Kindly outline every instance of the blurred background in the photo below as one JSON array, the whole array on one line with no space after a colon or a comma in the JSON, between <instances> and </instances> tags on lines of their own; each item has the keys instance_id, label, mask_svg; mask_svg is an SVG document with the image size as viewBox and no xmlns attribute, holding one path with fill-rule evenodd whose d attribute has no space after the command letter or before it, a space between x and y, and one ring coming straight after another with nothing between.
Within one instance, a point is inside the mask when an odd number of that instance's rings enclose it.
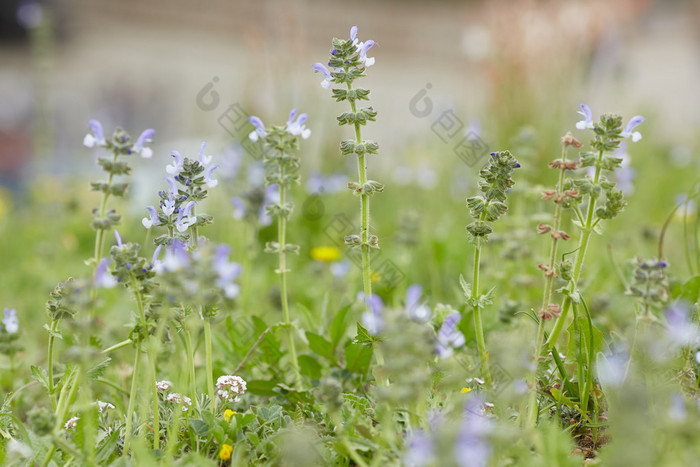
<instances>
[{"instance_id":1,"label":"blurred background","mask_svg":"<svg viewBox=\"0 0 700 467\"><path fill-rule=\"evenodd\" d=\"M135 160L129 202L121 208L134 218L127 223L137 232L145 206L156 202L172 149L194 157L202 140L220 165L218 233L234 226L229 199L247 188L240 174L255 161L242 145L251 129L244 116L259 115L266 123L284 123L292 106L310 114L307 126L314 132L303 148L303 179L336 174L353 177L356 161L341 159L337 143L349 133L336 125L335 116L346 110L319 85L322 78L311 69L314 62L326 62L332 37L348 38L351 25L359 25L359 39L377 41L369 55L377 58L361 85L371 89L371 103L380 116L365 129L365 136L380 142L380 155L370 161L370 177L387 184L387 196L376 198L375 228L409 281L429 282L437 298L446 295L470 254L462 232L469 219L463 198L472 194L473 180L488 150L512 149L523 164L517 188L531 194L520 198L521 227L531 233L540 211L550 209L538 201L540 185L555 182L546 164L560 154L559 138L579 120L576 104L589 103L595 115L617 111L627 118L640 113L649 119L639 128L645 139L628 147L626 190L631 202L624 221L610 223L624 257L655 254L656 234L680 196L691 191L699 165L697 136L700 123L700 2L679 0L499 1L272 1L212 0L205 2L119 0L4 0L0 7L0 236L3 240L3 262L16 268L0 277L3 302L35 300L18 296L28 279L49 291L67 267L89 256L94 234L87 228L96 198L87 183L100 177L95 151L81 145L90 119L100 119L107 134L120 125L135 138L144 128L155 128L152 160ZM309 247L323 243L323 220L299 228ZM356 214L355 200L343 193L324 210ZM300 188L296 203L301 207L309 193L333 191L330 185ZM419 250L400 243L414 229Z\"/></svg>"}]
</instances>

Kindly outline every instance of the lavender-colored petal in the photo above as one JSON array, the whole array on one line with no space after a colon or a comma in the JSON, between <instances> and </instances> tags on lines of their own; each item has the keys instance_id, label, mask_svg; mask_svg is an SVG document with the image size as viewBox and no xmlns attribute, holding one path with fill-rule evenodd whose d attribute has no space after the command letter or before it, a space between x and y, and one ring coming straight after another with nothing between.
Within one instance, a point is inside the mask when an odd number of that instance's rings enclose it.
<instances>
[{"instance_id":1,"label":"lavender-colored petal","mask_svg":"<svg viewBox=\"0 0 700 467\"><path fill-rule=\"evenodd\" d=\"M265 127L261 119L256 116L250 116L248 119L251 124L253 124L256 129L260 131L265 131Z\"/></svg>"},{"instance_id":2,"label":"lavender-colored petal","mask_svg":"<svg viewBox=\"0 0 700 467\"><path fill-rule=\"evenodd\" d=\"M368 300L365 300L370 307L372 311L375 315L379 315L382 313L384 305L383 302L379 296L375 294L371 294Z\"/></svg>"},{"instance_id":3,"label":"lavender-colored petal","mask_svg":"<svg viewBox=\"0 0 700 467\"><path fill-rule=\"evenodd\" d=\"M235 197L231 199L232 206L234 206L233 217L238 220L242 219L246 213L246 207L245 203L241 197Z\"/></svg>"},{"instance_id":4,"label":"lavender-colored petal","mask_svg":"<svg viewBox=\"0 0 700 467\"><path fill-rule=\"evenodd\" d=\"M619 353L607 357L600 353L599 353L596 359L596 367L598 378L602 384L612 387L618 387L623 383L626 375L626 371L629 358L626 353Z\"/></svg>"},{"instance_id":5,"label":"lavender-colored petal","mask_svg":"<svg viewBox=\"0 0 700 467\"><path fill-rule=\"evenodd\" d=\"M287 123L287 125L291 125L293 123L297 113L297 111L296 109L292 109L290 112L289 117Z\"/></svg>"},{"instance_id":6,"label":"lavender-colored petal","mask_svg":"<svg viewBox=\"0 0 700 467\"><path fill-rule=\"evenodd\" d=\"M171 177L166 177L165 180L169 185L170 189L171 196L172 196L176 195L178 191L177 188L175 180Z\"/></svg>"},{"instance_id":7,"label":"lavender-colored petal","mask_svg":"<svg viewBox=\"0 0 700 467\"><path fill-rule=\"evenodd\" d=\"M362 46L360 50L360 56L362 57L366 56L367 53L371 47L375 45L375 41L371 40L368 40L362 44Z\"/></svg>"},{"instance_id":8,"label":"lavender-colored petal","mask_svg":"<svg viewBox=\"0 0 700 467\"><path fill-rule=\"evenodd\" d=\"M96 141L98 145L104 145L106 142L104 136L103 128L100 122L96 120L89 120L89 126L95 137Z\"/></svg>"},{"instance_id":9,"label":"lavender-colored petal","mask_svg":"<svg viewBox=\"0 0 700 467\"><path fill-rule=\"evenodd\" d=\"M211 178L212 176L213 171L218 168L218 164L213 164L205 173L204 181L209 187L213 187L219 184L217 180Z\"/></svg>"},{"instance_id":10,"label":"lavender-colored petal","mask_svg":"<svg viewBox=\"0 0 700 467\"><path fill-rule=\"evenodd\" d=\"M10 334L15 334L19 329L19 324L17 316L15 309L5 308L4 311L4 318L2 322L6 332Z\"/></svg>"},{"instance_id":11,"label":"lavender-colored petal","mask_svg":"<svg viewBox=\"0 0 700 467\"><path fill-rule=\"evenodd\" d=\"M406 296L405 303L406 309L411 309L418 305L422 294L422 286L418 284L414 284L409 286L406 292Z\"/></svg>"},{"instance_id":12,"label":"lavender-colored petal","mask_svg":"<svg viewBox=\"0 0 700 467\"><path fill-rule=\"evenodd\" d=\"M95 275L94 282L95 286L99 287L108 288L114 287L117 283L116 279L108 272L108 267L111 261L111 258L103 258L98 264Z\"/></svg>"},{"instance_id":13,"label":"lavender-colored petal","mask_svg":"<svg viewBox=\"0 0 700 467\"><path fill-rule=\"evenodd\" d=\"M639 125L645 121L647 119L640 115L635 115L637 116L632 117L628 123L627 124L622 133L624 135L631 135L634 128Z\"/></svg>"},{"instance_id":14,"label":"lavender-colored petal","mask_svg":"<svg viewBox=\"0 0 700 467\"><path fill-rule=\"evenodd\" d=\"M331 74L327 67L321 63L316 63L312 65L316 72L320 72L324 77L327 81L331 79Z\"/></svg>"},{"instance_id":15,"label":"lavender-colored petal","mask_svg":"<svg viewBox=\"0 0 700 467\"><path fill-rule=\"evenodd\" d=\"M353 40L355 40L357 35L358 29L358 28L356 25L351 27L350 35L350 39Z\"/></svg>"},{"instance_id":16,"label":"lavender-colored petal","mask_svg":"<svg viewBox=\"0 0 700 467\"><path fill-rule=\"evenodd\" d=\"M308 118L308 114L307 113L303 113L299 115L299 116L296 123L301 126L305 123Z\"/></svg>"},{"instance_id":17,"label":"lavender-colored petal","mask_svg":"<svg viewBox=\"0 0 700 467\"><path fill-rule=\"evenodd\" d=\"M151 226L155 225L159 225L159 221L157 212L153 206L147 206L146 209L149 215L147 218L143 218L142 223L146 229L150 229Z\"/></svg>"},{"instance_id":18,"label":"lavender-colored petal","mask_svg":"<svg viewBox=\"0 0 700 467\"><path fill-rule=\"evenodd\" d=\"M116 239L118 247L120 247L120 249L123 245L121 237L118 232L117 230L114 230L115 239Z\"/></svg>"},{"instance_id":19,"label":"lavender-colored petal","mask_svg":"<svg viewBox=\"0 0 700 467\"><path fill-rule=\"evenodd\" d=\"M135 152L140 153L143 148L145 144L151 141L155 133L155 129L145 129L140 135L132 147L132 150Z\"/></svg>"},{"instance_id":20,"label":"lavender-colored petal","mask_svg":"<svg viewBox=\"0 0 700 467\"><path fill-rule=\"evenodd\" d=\"M421 467L427 465L430 461L434 454L434 447L432 439L421 430L417 431L409 434L406 440L407 449L404 455L404 464L408 467Z\"/></svg>"},{"instance_id":21,"label":"lavender-colored petal","mask_svg":"<svg viewBox=\"0 0 700 467\"><path fill-rule=\"evenodd\" d=\"M592 112L589 106L585 104L578 104L581 109L578 113L584 116L586 122L592 122L593 121Z\"/></svg>"},{"instance_id":22,"label":"lavender-colored petal","mask_svg":"<svg viewBox=\"0 0 700 467\"><path fill-rule=\"evenodd\" d=\"M152 257L152 264L156 265L159 261L159 256L163 245L162 244L157 246Z\"/></svg>"}]
</instances>

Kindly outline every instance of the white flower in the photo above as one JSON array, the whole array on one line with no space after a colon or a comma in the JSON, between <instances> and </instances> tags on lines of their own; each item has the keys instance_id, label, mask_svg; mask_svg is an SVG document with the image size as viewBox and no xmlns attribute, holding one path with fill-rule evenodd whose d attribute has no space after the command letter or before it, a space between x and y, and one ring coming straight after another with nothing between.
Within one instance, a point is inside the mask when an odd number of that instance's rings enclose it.
<instances>
[{"instance_id":1,"label":"white flower","mask_svg":"<svg viewBox=\"0 0 700 467\"><path fill-rule=\"evenodd\" d=\"M161 380L163 381L157 381L155 384L158 391L166 391L170 388L172 387L172 382L165 380Z\"/></svg>"},{"instance_id":2,"label":"white flower","mask_svg":"<svg viewBox=\"0 0 700 467\"><path fill-rule=\"evenodd\" d=\"M98 412L101 413L105 410L110 410L115 408L116 407L112 404L107 402L101 401L98 400L96 403L98 407Z\"/></svg>"},{"instance_id":3,"label":"white flower","mask_svg":"<svg viewBox=\"0 0 700 467\"><path fill-rule=\"evenodd\" d=\"M239 400L239 396L243 394L246 390L246 382L238 376L230 375L225 375L218 378L216 383L217 391L217 395L223 400L231 402L235 402Z\"/></svg>"},{"instance_id":4,"label":"white flower","mask_svg":"<svg viewBox=\"0 0 700 467\"><path fill-rule=\"evenodd\" d=\"M76 426L79 419L79 417L75 416L68 420L64 425L65 430L70 431L74 430Z\"/></svg>"},{"instance_id":5,"label":"white flower","mask_svg":"<svg viewBox=\"0 0 700 467\"><path fill-rule=\"evenodd\" d=\"M178 393L169 393L166 398L167 401L176 404L182 404L182 412L186 412L192 404L191 399L188 397Z\"/></svg>"}]
</instances>

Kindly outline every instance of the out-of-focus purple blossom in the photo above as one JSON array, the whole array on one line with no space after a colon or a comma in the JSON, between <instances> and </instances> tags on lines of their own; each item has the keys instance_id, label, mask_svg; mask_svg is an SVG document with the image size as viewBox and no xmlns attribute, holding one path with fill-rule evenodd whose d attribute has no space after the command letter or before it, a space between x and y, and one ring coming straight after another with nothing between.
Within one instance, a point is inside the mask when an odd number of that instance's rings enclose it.
<instances>
[{"instance_id":1,"label":"out-of-focus purple blossom","mask_svg":"<svg viewBox=\"0 0 700 467\"><path fill-rule=\"evenodd\" d=\"M146 229L150 229L154 225L159 225L160 223L158 218L158 214L153 206L147 206L146 209L149 215L150 216L142 218L142 224Z\"/></svg>"},{"instance_id":2,"label":"out-of-focus purple blossom","mask_svg":"<svg viewBox=\"0 0 700 467\"><path fill-rule=\"evenodd\" d=\"M454 451L455 460L460 467L481 467L486 465L492 453L492 448L486 436L493 430L491 421L485 415L484 408L484 402L480 397L475 395L467 398L465 402L460 430L456 439Z\"/></svg>"},{"instance_id":3,"label":"out-of-focus purple blossom","mask_svg":"<svg viewBox=\"0 0 700 467\"><path fill-rule=\"evenodd\" d=\"M166 172L171 175L174 176L178 175L182 170L183 168L183 161L182 157L178 151L171 151L171 155L174 159L172 163L166 166ZM174 190L176 194L176 192L178 191Z\"/></svg>"},{"instance_id":4,"label":"out-of-focus purple blossom","mask_svg":"<svg viewBox=\"0 0 700 467\"><path fill-rule=\"evenodd\" d=\"M626 138L631 137L633 142L637 142L642 139L642 134L638 131L633 131L633 129L645 121L647 119L640 115L635 115L637 116L632 117L624 129L621 133L621 137Z\"/></svg>"},{"instance_id":5,"label":"out-of-focus purple blossom","mask_svg":"<svg viewBox=\"0 0 700 467\"><path fill-rule=\"evenodd\" d=\"M418 430L409 434L406 439L406 444L407 448L403 458L405 467L421 467L427 465L433 457L434 453L434 447L432 439L425 433L421 430Z\"/></svg>"},{"instance_id":6,"label":"out-of-focus purple blossom","mask_svg":"<svg viewBox=\"0 0 700 467\"><path fill-rule=\"evenodd\" d=\"M177 272L189 266L190 260L187 250L181 241L175 240L172 244L166 247L163 260L154 262L154 271L159 274L165 272Z\"/></svg>"},{"instance_id":7,"label":"out-of-focus purple blossom","mask_svg":"<svg viewBox=\"0 0 700 467\"><path fill-rule=\"evenodd\" d=\"M670 407L668 412L669 418L676 422L680 422L684 420L687 416L685 404L682 394L675 392L671 395Z\"/></svg>"},{"instance_id":8,"label":"out-of-focus purple blossom","mask_svg":"<svg viewBox=\"0 0 700 467\"><path fill-rule=\"evenodd\" d=\"M624 140L613 154L616 157L622 159L621 166L615 173L619 189L623 191L627 195L631 195L634 191L634 187L632 183L635 177L636 171L630 167L630 163L631 159L627 151L627 144Z\"/></svg>"},{"instance_id":9,"label":"out-of-focus purple blossom","mask_svg":"<svg viewBox=\"0 0 700 467\"><path fill-rule=\"evenodd\" d=\"M203 141L200 146L200 149L198 155L198 160L202 166L206 166L210 164L213 158L213 156L204 154L204 150L206 146L206 141Z\"/></svg>"},{"instance_id":10,"label":"out-of-focus purple blossom","mask_svg":"<svg viewBox=\"0 0 700 467\"><path fill-rule=\"evenodd\" d=\"M306 190L309 193L318 193L331 194L341 192L347 190L347 177L341 174L333 174L325 178L319 171L314 171L307 177Z\"/></svg>"},{"instance_id":11,"label":"out-of-focus purple blossom","mask_svg":"<svg viewBox=\"0 0 700 467\"><path fill-rule=\"evenodd\" d=\"M143 158L151 158L153 154L152 150L144 145L151 142L156 130L151 129L147 129L143 131L134 144L131 149L132 152L138 154Z\"/></svg>"},{"instance_id":12,"label":"out-of-focus purple blossom","mask_svg":"<svg viewBox=\"0 0 700 467\"><path fill-rule=\"evenodd\" d=\"M331 84L331 74L327 67L321 63L314 63L313 66L314 70L322 74L324 78L322 82L321 81L321 86L325 89L329 88Z\"/></svg>"},{"instance_id":13,"label":"out-of-focus purple blossom","mask_svg":"<svg viewBox=\"0 0 700 467\"><path fill-rule=\"evenodd\" d=\"M666 309L665 314L667 325L665 331L668 338L672 345L678 347L682 347L690 345L695 342L700 334L697 323L693 322L690 318L690 310L688 306L685 302L679 302Z\"/></svg>"},{"instance_id":14,"label":"out-of-focus purple blossom","mask_svg":"<svg viewBox=\"0 0 700 467\"><path fill-rule=\"evenodd\" d=\"M117 246L120 248L124 247L123 246L122 240L120 235L117 230L114 230L114 232L115 238L117 242Z\"/></svg>"},{"instance_id":15,"label":"out-of-focus purple blossom","mask_svg":"<svg viewBox=\"0 0 700 467\"><path fill-rule=\"evenodd\" d=\"M96 120L90 120L89 125L91 133L86 134L83 143L86 147L93 147L98 146L102 147L106 145L106 141L104 135L103 128L100 122Z\"/></svg>"},{"instance_id":16,"label":"out-of-focus purple blossom","mask_svg":"<svg viewBox=\"0 0 700 467\"><path fill-rule=\"evenodd\" d=\"M266 187L265 188L264 200L260 208L259 213L259 221L262 226L268 226L272 224L272 218L266 211L265 206L270 205L279 204L280 200L280 196L279 187L277 184L273 184Z\"/></svg>"},{"instance_id":17,"label":"out-of-focus purple blossom","mask_svg":"<svg viewBox=\"0 0 700 467\"><path fill-rule=\"evenodd\" d=\"M335 262L330 265L330 271L333 276L337 278L341 278L345 276L350 269L351 264L346 258L341 261Z\"/></svg>"},{"instance_id":18,"label":"out-of-focus purple blossom","mask_svg":"<svg viewBox=\"0 0 700 467\"><path fill-rule=\"evenodd\" d=\"M482 131L482 127L481 122L478 118L474 118L469 120L470 122L465 130L464 134L469 141L476 141L481 137Z\"/></svg>"},{"instance_id":19,"label":"out-of-focus purple blossom","mask_svg":"<svg viewBox=\"0 0 700 467\"><path fill-rule=\"evenodd\" d=\"M461 319L461 315L457 312L447 315L441 327L438 332L437 338L436 351L439 357L444 359L450 357L453 353L455 349L465 345L465 340L464 335L457 329L457 325Z\"/></svg>"},{"instance_id":20,"label":"out-of-focus purple blossom","mask_svg":"<svg viewBox=\"0 0 700 467\"><path fill-rule=\"evenodd\" d=\"M248 167L247 178L248 184L252 187L258 187L263 185L265 180L265 168L263 164L259 162L255 162Z\"/></svg>"},{"instance_id":21,"label":"out-of-focus purple blossom","mask_svg":"<svg viewBox=\"0 0 700 467\"><path fill-rule=\"evenodd\" d=\"M235 142L234 144L227 146L220 161L220 168L222 176L229 179L235 178L239 171L243 160L244 151L241 145Z\"/></svg>"},{"instance_id":22,"label":"out-of-focus purple blossom","mask_svg":"<svg viewBox=\"0 0 700 467\"><path fill-rule=\"evenodd\" d=\"M384 321L382 315L384 305L380 297L375 294L370 295L367 299L362 292L358 292L358 299L370 307L370 311L365 311L362 315L362 323L370 335L376 336L381 332L384 326Z\"/></svg>"},{"instance_id":23,"label":"out-of-focus purple blossom","mask_svg":"<svg viewBox=\"0 0 700 467\"><path fill-rule=\"evenodd\" d=\"M422 323L426 322L430 319L432 312L430 308L420 302L422 294L422 287L418 284L413 284L407 288L405 302L405 310L409 318Z\"/></svg>"},{"instance_id":24,"label":"out-of-focus purple blossom","mask_svg":"<svg viewBox=\"0 0 700 467\"><path fill-rule=\"evenodd\" d=\"M95 274L94 283L96 287L110 288L114 287L117 283L116 279L112 275L108 270L108 267L111 261L111 258L102 258L98 264L96 270Z\"/></svg>"},{"instance_id":25,"label":"out-of-focus purple blossom","mask_svg":"<svg viewBox=\"0 0 700 467\"><path fill-rule=\"evenodd\" d=\"M265 127L261 119L256 116L250 116L248 120L256 129L249 134L249 139L254 142L257 142L259 138L266 138L267 134Z\"/></svg>"},{"instance_id":26,"label":"out-of-focus purple blossom","mask_svg":"<svg viewBox=\"0 0 700 467\"><path fill-rule=\"evenodd\" d=\"M10 334L14 334L18 332L19 326L18 318L17 317L17 313L15 309L5 308L4 311L4 316L2 322L5 331Z\"/></svg>"},{"instance_id":27,"label":"out-of-focus purple blossom","mask_svg":"<svg viewBox=\"0 0 700 467\"><path fill-rule=\"evenodd\" d=\"M35 28L41 23L43 16L43 8L39 1L31 0L24 0L18 6L16 12L16 17L19 23L27 30Z\"/></svg>"},{"instance_id":28,"label":"out-of-focus purple blossom","mask_svg":"<svg viewBox=\"0 0 700 467\"><path fill-rule=\"evenodd\" d=\"M584 116L584 120L582 120L576 123L576 128L580 130L588 129L592 129L594 127L592 113L588 105L584 104L578 104L581 109L578 113Z\"/></svg>"},{"instance_id":29,"label":"out-of-focus purple blossom","mask_svg":"<svg viewBox=\"0 0 700 467\"><path fill-rule=\"evenodd\" d=\"M245 216L246 212L246 206L244 200L240 197L234 197L230 199L233 206L233 215L234 219L240 220Z\"/></svg>"},{"instance_id":30,"label":"out-of-focus purple blossom","mask_svg":"<svg viewBox=\"0 0 700 467\"><path fill-rule=\"evenodd\" d=\"M160 262L159 257L163 246L162 244L157 246L152 257L152 261L151 262L154 266Z\"/></svg>"},{"instance_id":31,"label":"out-of-focus purple blossom","mask_svg":"<svg viewBox=\"0 0 700 467\"><path fill-rule=\"evenodd\" d=\"M599 354L596 360L596 368L599 380L604 385L611 387L619 387L624 381L626 376L627 368L629 361L629 355L625 352L619 352L608 356L606 356Z\"/></svg>"},{"instance_id":32,"label":"out-of-focus purple blossom","mask_svg":"<svg viewBox=\"0 0 700 467\"><path fill-rule=\"evenodd\" d=\"M205 173L204 181L207 185L207 186L211 188L215 187L218 183L218 181L217 180L212 178L212 174L214 170L218 168L218 164L214 164L207 169Z\"/></svg>"},{"instance_id":33,"label":"out-of-focus purple blossom","mask_svg":"<svg viewBox=\"0 0 700 467\"><path fill-rule=\"evenodd\" d=\"M233 281L241 274L242 269L239 264L230 262L228 258L231 250L230 246L223 244L219 244L215 251L213 263L213 268L217 275L216 285L223 291L225 296L231 299L236 297L240 291L240 286Z\"/></svg>"}]
</instances>

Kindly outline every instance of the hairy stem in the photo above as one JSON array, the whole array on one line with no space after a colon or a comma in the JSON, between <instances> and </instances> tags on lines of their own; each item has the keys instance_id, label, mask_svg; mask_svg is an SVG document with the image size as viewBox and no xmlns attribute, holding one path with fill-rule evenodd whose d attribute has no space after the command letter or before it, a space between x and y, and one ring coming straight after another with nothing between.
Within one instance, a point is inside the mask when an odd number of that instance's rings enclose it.
<instances>
[{"instance_id":1,"label":"hairy stem","mask_svg":"<svg viewBox=\"0 0 700 467\"><path fill-rule=\"evenodd\" d=\"M203 320L204 327L205 345L206 375L207 373L207 389L210 402L211 412L214 414L216 410L216 403L214 389L212 355L212 347L211 324L211 318L207 317Z\"/></svg>"},{"instance_id":2,"label":"hairy stem","mask_svg":"<svg viewBox=\"0 0 700 467\"><path fill-rule=\"evenodd\" d=\"M58 325L59 319L52 319L48 343L48 369L49 393L53 409L56 410L57 401L56 400L54 380L53 363L55 336L57 332Z\"/></svg>"},{"instance_id":3,"label":"hairy stem","mask_svg":"<svg viewBox=\"0 0 700 467\"><path fill-rule=\"evenodd\" d=\"M96 268L102 257L103 246L104 242L104 229L97 229L96 235L95 248L95 263L94 267ZM99 218L102 219L105 217L107 205L107 202L110 196L109 187L110 189L112 184L114 173L110 173L107 184L109 189L104 193L100 209L100 214ZM118 153L114 152L112 163L117 163Z\"/></svg>"},{"instance_id":4,"label":"hairy stem","mask_svg":"<svg viewBox=\"0 0 700 467\"><path fill-rule=\"evenodd\" d=\"M487 388L492 388L492 379L489 368L488 361L488 354L486 347L480 306L474 306L473 309L474 324L481 369L482 375ZM473 271L472 300L478 300L479 296L479 283L480 267L481 245L475 247ZM480 217L483 221L485 211Z\"/></svg>"}]
</instances>

